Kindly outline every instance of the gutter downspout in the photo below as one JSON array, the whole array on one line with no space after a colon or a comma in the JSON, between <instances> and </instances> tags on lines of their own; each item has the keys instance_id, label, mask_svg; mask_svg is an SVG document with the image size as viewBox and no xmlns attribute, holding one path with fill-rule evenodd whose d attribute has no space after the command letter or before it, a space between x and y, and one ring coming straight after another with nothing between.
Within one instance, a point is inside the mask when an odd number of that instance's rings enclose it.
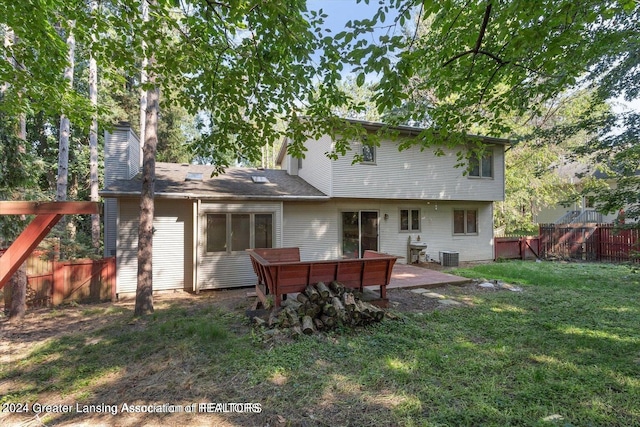
<instances>
[{"instance_id":1,"label":"gutter downspout","mask_svg":"<svg viewBox=\"0 0 640 427\"><path fill-rule=\"evenodd\" d=\"M199 245L200 227L200 211L201 199L195 199L193 203L193 241L192 245L193 257L193 271L192 275L193 279L193 290L196 294L199 293L198 279L199 257L198 249Z\"/></svg>"},{"instance_id":2,"label":"gutter downspout","mask_svg":"<svg viewBox=\"0 0 640 427\"><path fill-rule=\"evenodd\" d=\"M280 224L280 246L278 247L284 247L284 203L282 200L280 203L280 216L279 220Z\"/></svg>"}]
</instances>

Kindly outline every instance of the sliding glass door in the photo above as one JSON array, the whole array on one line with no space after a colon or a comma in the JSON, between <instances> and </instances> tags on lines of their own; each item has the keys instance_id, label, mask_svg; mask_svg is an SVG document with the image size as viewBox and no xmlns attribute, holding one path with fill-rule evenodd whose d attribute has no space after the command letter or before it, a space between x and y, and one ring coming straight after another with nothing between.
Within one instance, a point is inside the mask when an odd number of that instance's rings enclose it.
<instances>
[{"instance_id":1,"label":"sliding glass door","mask_svg":"<svg viewBox=\"0 0 640 427\"><path fill-rule=\"evenodd\" d=\"M342 213L342 254L343 258L361 258L366 250L378 251L378 230L379 216L377 211L348 211Z\"/></svg>"}]
</instances>

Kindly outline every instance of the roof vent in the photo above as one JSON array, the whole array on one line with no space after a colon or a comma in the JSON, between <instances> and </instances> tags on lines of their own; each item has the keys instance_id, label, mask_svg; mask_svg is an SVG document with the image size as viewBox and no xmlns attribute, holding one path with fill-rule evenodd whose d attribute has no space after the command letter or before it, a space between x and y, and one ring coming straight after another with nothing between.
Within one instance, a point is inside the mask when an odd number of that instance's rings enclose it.
<instances>
[{"instance_id":1,"label":"roof vent","mask_svg":"<svg viewBox=\"0 0 640 427\"><path fill-rule=\"evenodd\" d=\"M269 180L264 176L251 176L252 181L255 183L269 183Z\"/></svg>"},{"instance_id":2,"label":"roof vent","mask_svg":"<svg viewBox=\"0 0 640 427\"><path fill-rule=\"evenodd\" d=\"M187 173L185 180L186 181L202 181L203 179L203 175L202 173L188 172Z\"/></svg>"}]
</instances>

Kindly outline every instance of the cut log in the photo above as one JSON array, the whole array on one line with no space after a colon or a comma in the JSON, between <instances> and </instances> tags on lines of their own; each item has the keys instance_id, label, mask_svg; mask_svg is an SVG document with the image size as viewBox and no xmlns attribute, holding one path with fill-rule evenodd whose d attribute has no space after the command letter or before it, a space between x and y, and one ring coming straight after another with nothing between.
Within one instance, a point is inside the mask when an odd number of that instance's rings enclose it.
<instances>
[{"instance_id":1,"label":"cut log","mask_svg":"<svg viewBox=\"0 0 640 427\"><path fill-rule=\"evenodd\" d=\"M382 321L385 315L385 311L382 309L368 302L362 302L362 304L367 308L369 315L376 321Z\"/></svg>"},{"instance_id":2,"label":"cut log","mask_svg":"<svg viewBox=\"0 0 640 427\"><path fill-rule=\"evenodd\" d=\"M313 304L311 308L311 312L310 317L316 317L321 313L323 308L323 304L319 302L320 303L314 304Z\"/></svg>"},{"instance_id":3,"label":"cut log","mask_svg":"<svg viewBox=\"0 0 640 427\"><path fill-rule=\"evenodd\" d=\"M307 335L309 335L313 333L315 329L313 321L311 317L309 316L304 316L302 320L302 332Z\"/></svg>"},{"instance_id":4,"label":"cut log","mask_svg":"<svg viewBox=\"0 0 640 427\"><path fill-rule=\"evenodd\" d=\"M270 329L279 325L279 317L278 315L279 313L277 309L272 309L269 315L269 317L267 323L269 327Z\"/></svg>"},{"instance_id":5,"label":"cut log","mask_svg":"<svg viewBox=\"0 0 640 427\"><path fill-rule=\"evenodd\" d=\"M326 328L330 328L334 326L335 326L336 322L334 317L331 317L326 315L322 315L320 318L321 322L322 321Z\"/></svg>"},{"instance_id":6,"label":"cut log","mask_svg":"<svg viewBox=\"0 0 640 427\"><path fill-rule=\"evenodd\" d=\"M336 281L332 281L329 286L330 288L336 296L340 297L344 294L345 290L345 286L340 283Z\"/></svg>"},{"instance_id":7,"label":"cut log","mask_svg":"<svg viewBox=\"0 0 640 427\"><path fill-rule=\"evenodd\" d=\"M278 320L277 322L280 327L287 328L291 326L290 319L288 315L286 310L282 310L278 315Z\"/></svg>"},{"instance_id":8,"label":"cut log","mask_svg":"<svg viewBox=\"0 0 640 427\"><path fill-rule=\"evenodd\" d=\"M352 311L354 310L356 305L355 302L355 298L353 294L349 292L345 292L342 296L343 298L343 302L344 306L347 311Z\"/></svg>"},{"instance_id":9,"label":"cut log","mask_svg":"<svg viewBox=\"0 0 640 427\"><path fill-rule=\"evenodd\" d=\"M336 314L339 314L344 312L344 306L338 297L333 297L332 301L331 299L331 304L336 310Z\"/></svg>"},{"instance_id":10,"label":"cut log","mask_svg":"<svg viewBox=\"0 0 640 427\"><path fill-rule=\"evenodd\" d=\"M337 314L337 310L335 306L331 303L328 303L324 305L321 312L328 316L334 316Z\"/></svg>"},{"instance_id":11,"label":"cut log","mask_svg":"<svg viewBox=\"0 0 640 427\"><path fill-rule=\"evenodd\" d=\"M303 334L302 330L300 326L296 326L291 328L290 327L290 332L291 336L295 338L300 336Z\"/></svg>"},{"instance_id":12,"label":"cut log","mask_svg":"<svg viewBox=\"0 0 640 427\"><path fill-rule=\"evenodd\" d=\"M328 287L326 286L324 282L319 282L315 285L317 290L320 295L321 299L326 300L330 297L330 291Z\"/></svg>"},{"instance_id":13,"label":"cut log","mask_svg":"<svg viewBox=\"0 0 640 427\"><path fill-rule=\"evenodd\" d=\"M289 319L289 323L291 327L299 326L300 325L300 321L298 315L299 314L290 307L286 307L284 311L285 311Z\"/></svg>"},{"instance_id":14,"label":"cut log","mask_svg":"<svg viewBox=\"0 0 640 427\"><path fill-rule=\"evenodd\" d=\"M281 306L284 307L289 307L293 309L294 311L298 311L299 307L302 305L298 300L288 299L283 301L282 300Z\"/></svg>"},{"instance_id":15,"label":"cut log","mask_svg":"<svg viewBox=\"0 0 640 427\"><path fill-rule=\"evenodd\" d=\"M361 316L365 318L370 317L371 311L362 301L358 300L356 302L356 309L361 315Z\"/></svg>"},{"instance_id":16,"label":"cut log","mask_svg":"<svg viewBox=\"0 0 640 427\"><path fill-rule=\"evenodd\" d=\"M319 300L320 299L320 295L316 289L313 285L308 285L305 290L304 292L311 302L315 302Z\"/></svg>"},{"instance_id":17,"label":"cut log","mask_svg":"<svg viewBox=\"0 0 640 427\"><path fill-rule=\"evenodd\" d=\"M308 304L309 302L309 300L307 296L303 293L299 293L296 298L297 298L297 302L298 301L302 304Z\"/></svg>"},{"instance_id":18,"label":"cut log","mask_svg":"<svg viewBox=\"0 0 640 427\"><path fill-rule=\"evenodd\" d=\"M325 325L324 324L320 318L314 318L313 321L315 328L319 331L323 329L324 329Z\"/></svg>"}]
</instances>

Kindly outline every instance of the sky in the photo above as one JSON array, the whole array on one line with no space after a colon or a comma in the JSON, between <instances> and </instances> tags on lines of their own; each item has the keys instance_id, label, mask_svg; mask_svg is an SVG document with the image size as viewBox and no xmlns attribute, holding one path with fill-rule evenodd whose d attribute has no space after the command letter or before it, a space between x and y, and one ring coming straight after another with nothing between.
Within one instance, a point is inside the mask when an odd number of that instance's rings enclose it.
<instances>
[{"instance_id":1,"label":"sky","mask_svg":"<svg viewBox=\"0 0 640 427\"><path fill-rule=\"evenodd\" d=\"M379 0L371 0L368 5L363 1L357 4L356 0L308 0L307 5L308 9L317 11L321 8L328 16L326 22L327 26L332 29L334 34L344 30L344 24L349 20L369 18L373 16L377 11L379 7Z\"/></svg>"}]
</instances>

